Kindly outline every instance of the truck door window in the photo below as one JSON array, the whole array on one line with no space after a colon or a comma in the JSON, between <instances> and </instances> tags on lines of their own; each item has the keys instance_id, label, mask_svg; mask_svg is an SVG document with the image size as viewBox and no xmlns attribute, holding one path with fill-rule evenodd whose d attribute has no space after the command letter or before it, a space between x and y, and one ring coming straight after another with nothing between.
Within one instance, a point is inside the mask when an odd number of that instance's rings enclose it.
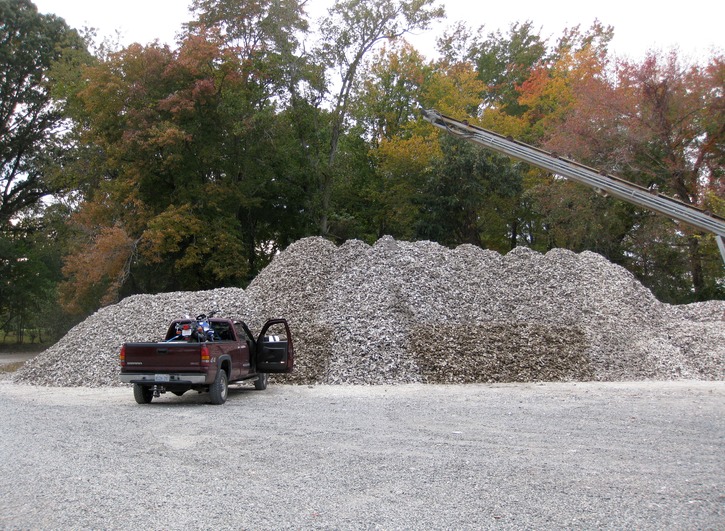
<instances>
[{"instance_id":1,"label":"truck door window","mask_svg":"<svg viewBox=\"0 0 725 531\"><path fill-rule=\"evenodd\" d=\"M214 332L214 336L215 340L222 341L235 341L234 333L228 323L218 322L212 322L211 325Z\"/></svg>"}]
</instances>

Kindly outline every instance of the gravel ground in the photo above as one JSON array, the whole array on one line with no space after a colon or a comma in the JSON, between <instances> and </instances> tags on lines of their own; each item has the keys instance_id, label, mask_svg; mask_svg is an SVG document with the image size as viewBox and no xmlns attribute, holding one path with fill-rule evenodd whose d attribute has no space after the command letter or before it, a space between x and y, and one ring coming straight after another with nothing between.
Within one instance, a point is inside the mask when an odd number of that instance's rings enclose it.
<instances>
[{"instance_id":1,"label":"gravel ground","mask_svg":"<svg viewBox=\"0 0 725 531\"><path fill-rule=\"evenodd\" d=\"M0 491L0 529L658 529L725 529L725 382L697 381L472 384L468 385L273 385L261 393L248 388L231 392L225 406L209 406L206 395L165 396L144 407L135 404L130 388L41 387L17 385L8 378L0 380Z\"/></svg>"}]
</instances>

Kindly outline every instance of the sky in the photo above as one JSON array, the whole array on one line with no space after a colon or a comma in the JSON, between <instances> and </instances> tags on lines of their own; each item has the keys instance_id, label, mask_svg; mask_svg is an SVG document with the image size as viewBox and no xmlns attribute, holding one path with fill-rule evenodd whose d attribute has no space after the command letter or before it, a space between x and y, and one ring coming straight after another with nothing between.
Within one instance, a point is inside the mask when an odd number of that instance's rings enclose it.
<instances>
[{"instance_id":1,"label":"sky","mask_svg":"<svg viewBox=\"0 0 725 531\"><path fill-rule=\"evenodd\" d=\"M589 28L595 19L614 28L615 36L609 49L619 58L642 59L648 50L668 51L676 47L683 58L697 63L701 58L711 56L714 50L725 51L725 32L722 27L725 16L725 3L714 0L689 0L674 7L671 3L647 0L608 0L596 2L551 0L486 1L482 0L438 0L437 4L445 6L447 19L421 35L413 36L410 40L419 50L432 60L436 37L456 21L463 21L475 29L483 25L485 34L499 30L505 35L512 23L530 20L543 37L555 42L565 28L578 25L583 29ZM33 0L41 13L53 13L63 18L73 28L92 27L98 30L99 37L110 36L120 33L120 43L126 45L135 42L146 44L157 39L163 43L174 44L176 34L181 28L182 23L189 20L188 0L125 0L121 2L104 2L97 0ZM308 11L314 20L325 13L334 0L308 0Z\"/></svg>"}]
</instances>

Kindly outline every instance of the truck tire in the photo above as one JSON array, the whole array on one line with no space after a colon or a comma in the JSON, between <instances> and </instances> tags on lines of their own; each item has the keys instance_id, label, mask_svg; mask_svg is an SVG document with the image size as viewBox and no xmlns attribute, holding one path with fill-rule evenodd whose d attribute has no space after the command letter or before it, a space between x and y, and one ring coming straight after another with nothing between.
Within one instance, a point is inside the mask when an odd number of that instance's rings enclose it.
<instances>
[{"instance_id":1,"label":"truck tire","mask_svg":"<svg viewBox=\"0 0 725 531\"><path fill-rule=\"evenodd\" d=\"M264 390L267 388L268 378L268 374L266 373L259 373L257 380L254 381L254 386L256 390Z\"/></svg>"},{"instance_id":2,"label":"truck tire","mask_svg":"<svg viewBox=\"0 0 725 531\"><path fill-rule=\"evenodd\" d=\"M220 368L217 373L214 383L210 387L209 392L212 404L217 405L224 404L227 398L228 392L228 381L226 372Z\"/></svg>"},{"instance_id":3,"label":"truck tire","mask_svg":"<svg viewBox=\"0 0 725 531\"><path fill-rule=\"evenodd\" d=\"M147 404L151 402L153 398L153 392L151 388L147 386L143 386L139 384L134 384L133 386L134 398L138 404Z\"/></svg>"}]
</instances>

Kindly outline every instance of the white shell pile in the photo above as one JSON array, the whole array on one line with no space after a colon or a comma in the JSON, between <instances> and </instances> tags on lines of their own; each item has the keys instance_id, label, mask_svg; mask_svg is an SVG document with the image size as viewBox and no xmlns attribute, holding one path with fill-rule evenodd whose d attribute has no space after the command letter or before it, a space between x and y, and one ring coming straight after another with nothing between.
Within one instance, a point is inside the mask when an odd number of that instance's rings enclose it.
<instances>
[{"instance_id":1,"label":"white shell pile","mask_svg":"<svg viewBox=\"0 0 725 531\"><path fill-rule=\"evenodd\" d=\"M73 329L67 336L19 370L15 381L47 385L118 385L117 353L123 341L156 340L162 336L170 319L219 309L219 315L245 320L255 331L269 317L286 317L291 324L296 352L295 374L275 377L276 382L373 384L417 382L446 383L509 381L689 379L725 380L725 302L719 301L676 307L660 303L629 272L595 254L553 250L544 255L520 247L504 256L466 244L452 250L430 242L400 242L386 236L372 246L353 240L338 247L322 238L305 238L278 255L246 290L233 289L134 296L101 310Z\"/></svg>"}]
</instances>

